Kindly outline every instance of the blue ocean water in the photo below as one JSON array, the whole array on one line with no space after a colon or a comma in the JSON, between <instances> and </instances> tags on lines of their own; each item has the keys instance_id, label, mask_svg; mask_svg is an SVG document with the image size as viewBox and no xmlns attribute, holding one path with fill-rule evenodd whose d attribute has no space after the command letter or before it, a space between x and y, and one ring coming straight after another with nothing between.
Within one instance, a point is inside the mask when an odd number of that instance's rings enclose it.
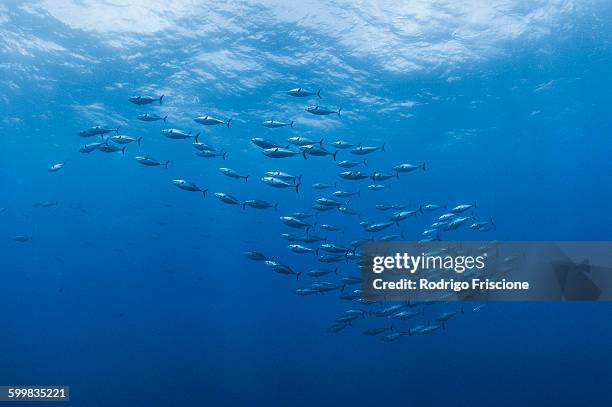
<instances>
[{"instance_id":1,"label":"blue ocean water","mask_svg":"<svg viewBox=\"0 0 612 407\"><path fill-rule=\"evenodd\" d=\"M385 343L361 332L382 323L369 317L333 334L326 330L345 309L365 307L338 299L338 292L300 298L293 292L313 279L281 275L241 254L254 249L303 272L318 265L314 255L291 254L281 233L302 233L284 226L277 218L299 211L312 213L311 204L332 192L312 189L313 182L333 183L362 195L349 203L361 217L344 216L335 211L318 214L318 220L342 227L344 232L323 233L344 244L364 237L359 220L385 221L391 213L374 209L380 203L405 205L479 203L474 213L481 219L495 218L496 230L482 234L466 228L442 236L450 240L607 240L612 239L609 216L612 133L610 109L612 47L606 23L612 15L607 2L517 2L417 3L407 8L381 4L358 8L341 2L325 4L158 2L44 1L0 4L0 94L2 147L0 151L0 243L2 332L0 336L0 385L70 385L73 406L261 405L499 405L610 406L611 306L606 303L534 303L488 304L484 309L455 317L444 331ZM342 171L330 157L270 159L249 141L260 136L285 145L289 136L324 139L326 148L336 139L386 148L367 156L368 165L359 170L390 172L400 162L427 163L427 170L404 174L385 191L367 191L368 181L344 181L336 175ZM121 127L119 133L144 138L127 146L125 153L78 153L80 147L99 138L82 139L76 133L95 125ZM159 131L170 126L201 133L200 140L227 150L227 159L197 157L190 140L169 140ZM226 205L214 198L214 191L278 203L278 212ZM265 172L277 170L303 176L301 190L271 188L259 180ZM420 215L391 230L415 241L435 215ZM135 106L126 99L136 94L165 95L162 105ZM170 180L185 178L208 190L207 197L177 189ZM342 110L341 116L310 116L303 108L316 104ZM231 127L194 124L193 116L208 115L232 121ZM168 168L140 166L133 158L141 154L170 162ZM292 98L284 92L297 87L321 91L322 98ZM223 176L217 168L227 166L250 176L248 182ZM269 119L295 122L295 128L267 129L260 124ZM168 116L168 122L141 122L135 117L145 112ZM358 275L355 264L338 263L340 275ZM435 304L430 313L456 308L453 304ZM49 166L65 161L61 171L48 172ZM347 151L340 151L337 159L354 159ZM13 240L17 235L32 237L26 243Z\"/></svg>"}]
</instances>

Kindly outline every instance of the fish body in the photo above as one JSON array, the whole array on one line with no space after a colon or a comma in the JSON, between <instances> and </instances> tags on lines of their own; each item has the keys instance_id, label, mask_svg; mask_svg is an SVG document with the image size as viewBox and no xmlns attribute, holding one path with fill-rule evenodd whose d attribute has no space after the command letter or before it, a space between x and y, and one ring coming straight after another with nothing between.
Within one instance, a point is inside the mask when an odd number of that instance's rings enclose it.
<instances>
[{"instance_id":1,"label":"fish body","mask_svg":"<svg viewBox=\"0 0 612 407\"><path fill-rule=\"evenodd\" d=\"M176 180L172 180L172 183L179 188L187 191L194 192L202 192L205 198L205 195L208 190L209 189L201 189L195 184L189 181L182 179L174 179Z\"/></svg>"},{"instance_id":2,"label":"fish body","mask_svg":"<svg viewBox=\"0 0 612 407\"><path fill-rule=\"evenodd\" d=\"M379 232L395 224L395 222L383 222L379 223L376 223L368 225L365 229L368 232L372 232L374 233Z\"/></svg>"},{"instance_id":3,"label":"fish body","mask_svg":"<svg viewBox=\"0 0 612 407\"><path fill-rule=\"evenodd\" d=\"M137 116L137 119L146 122L162 121L166 123L168 115L162 117L154 113L146 113Z\"/></svg>"},{"instance_id":4,"label":"fish body","mask_svg":"<svg viewBox=\"0 0 612 407\"><path fill-rule=\"evenodd\" d=\"M339 177L340 177L347 180L361 180L365 179L370 178L367 174L362 173L358 171L346 171L341 173L340 172Z\"/></svg>"},{"instance_id":5,"label":"fish body","mask_svg":"<svg viewBox=\"0 0 612 407\"><path fill-rule=\"evenodd\" d=\"M359 190L355 192L346 191L340 190L336 191L331 194L339 198L347 198L353 196L361 196Z\"/></svg>"},{"instance_id":6,"label":"fish body","mask_svg":"<svg viewBox=\"0 0 612 407\"><path fill-rule=\"evenodd\" d=\"M271 177L279 179L285 181L291 181L295 184L297 179L297 183L301 182L301 175L297 176L292 175L285 172L279 171L269 171L264 174L268 177Z\"/></svg>"},{"instance_id":7,"label":"fish body","mask_svg":"<svg viewBox=\"0 0 612 407\"><path fill-rule=\"evenodd\" d=\"M325 198L321 198L317 199L317 203L324 206L338 207L342 206L342 203L331 199Z\"/></svg>"},{"instance_id":8,"label":"fish body","mask_svg":"<svg viewBox=\"0 0 612 407\"><path fill-rule=\"evenodd\" d=\"M292 244L288 245L288 248L295 253L302 254L312 253L313 251L313 249L307 247L300 244Z\"/></svg>"},{"instance_id":9,"label":"fish body","mask_svg":"<svg viewBox=\"0 0 612 407\"><path fill-rule=\"evenodd\" d=\"M278 128L282 127L289 126L293 129L294 121L286 122L281 122L273 120L268 120L263 122L263 126L269 128Z\"/></svg>"},{"instance_id":10,"label":"fish body","mask_svg":"<svg viewBox=\"0 0 612 407\"><path fill-rule=\"evenodd\" d=\"M219 192L214 194L221 202L232 205L240 205L240 204L239 200L235 197L231 195L224 193Z\"/></svg>"},{"instance_id":11,"label":"fish body","mask_svg":"<svg viewBox=\"0 0 612 407\"><path fill-rule=\"evenodd\" d=\"M338 269L337 267L334 269L315 269L309 270L306 274L312 277L318 278L332 273L337 274Z\"/></svg>"},{"instance_id":12,"label":"fish body","mask_svg":"<svg viewBox=\"0 0 612 407\"><path fill-rule=\"evenodd\" d=\"M319 141L315 141L304 137L296 136L294 137L290 137L288 140L289 143L298 146L306 146L311 145L318 144L322 147L323 139Z\"/></svg>"},{"instance_id":13,"label":"fish body","mask_svg":"<svg viewBox=\"0 0 612 407\"><path fill-rule=\"evenodd\" d=\"M93 142L95 143L90 143L83 145L80 149L79 147L79 152L84 153L90 153L96 150L97 150L100 145L104 144L104 142Z\"/></svg>"},{"instance_id":14,"label":"fish body","mask_svg":"<svg viewBox=\"0 0 612 407\"><path fill-rule=\"evenodd\" d=\"M278 203L274 204L264 200L254 199L250 200L247 200L242 203L243 209L243 210L248 206L257 209L263 209L274 208L275 211L277 211L278 205Z\"/></svg>"},{"instance_id":15,"label":"fish body","mask_svg":"<svg viewBox=\"0 0 612 407\"><path fill-rule=\"evenodd\" d=\"M246 180L244 182L248 181L249 175L244 176L244 175L239 174L238 172L234 170L229 168L222 167L218 169L220 170L220 172L227 176L231 178L242 179Z\"/></svg>"},{"instance_id":16,"label":"fish body","mask_svg":"<svg viewBox=\"0 0 612 407\"><path fill-rule=\"evenodd\" d=\"M218 152L207 150L197 151L196 155L204 158L208 158L221 157L224 161L226 158L227 152Z\"/></svg>"},{"instance_id":17,"label":"fish body","mask_svg":"<svg viewBox=\"0 0 612 407\"><path fill-rule=\"evenodd\" d=\"M88 129L79 132L76 134L82 137L89 137L98 135L99 136L112 132L118 133L119 126L115 129L104 128L103 126L95 126Z\"/></svg>"},{"instance_id":18,"label":"fish body","mask_svg":"<svg viewBox=\"0 0 612 407\"><path fill-rule=\"evenodd\" d=\"M335 152L331 152L323 147L318 145L305 145L299 147L302 151L303 156L306 160L306 155L317 156L326 156L330 155L336 161L337 149Z\"/></svg>"},{"instance_id":19,"label":"fish body","mask_svg":"<svg viewBox=\"0 0 612 407\"><path fill-rule=\"evenodd\" d=\"M316 96L320 98L321 98L320 92L321 90L320 89L316 92L309 91L302 88L295 88L288 91L287 92L288 95L295 97L303 97Z\"/></svg>"},{"instance_id":20,"label":"fish body","mask_svg":"<svg viewBox=\"0 0 612 407\"><path fill-rule=\"evenodd\" d=\"M296 184L291 184L281 179L274 177L273 177L266 176L261 178L261 181L267 185L276 188L289 188L287 187L295 188L297 194L299 191L300 183Z\"/></svg>"},{"instance_id":21,"label":"fish body","mask_svg":"<svg viewBox=\"0 0 612 407\"><path fill-rule=\"evenodd\" d=\"M128 97L128 101L132 103L140 106L150 104L157 101L159 102L159 106L160 104L161 106L164 95L159 96L161 97L156 97L146 96L142 95L144 96L133 96L129 98Z\"/></svg>"},{"instance_id":22,"label":"fish body","mask_svg":"<svg viewBox=\"0 0 612 407\"><path fill-rule=\"evenodd\" d=\"M251 142L257 146L263 149L277 148L281 147L279 145L272 141L266 139L260 138L253 138L252 137Z\"/></svg>"},{"instance_id":23,"label":"fish body","mask_svg":"<svg viewBox=\"0 0 612 407\"><path fill-rule=\"evenodd\" d=\"M190 133L192 132L187 132L179 129L172 128L168 129L162 129L161 132L165 137L172 139L184 139L191 138L194 136ZM197 133L195 137L196 137L196 141L200 133Z\"/></svg>"},{"instance_id":24,"label":"fish body","mask_svg":"<svg viewBox=\"0 0 612 407\"><path fill-rule=\"evenodd\" d=\"M162 163L150 157L144 156L138 156L134 158L137 161L141 164L147 166L158 166L162 165L166 168L168 168L168 165L170 161L168 160L164 163Z\"/></svg>"},{"instance_id":25,"label":"fish body","mask_svg":"<svg viewBox=\"0 0 612 407\"><path fill-rule=\"evenodd\" d=\"M378 150L386 151L385 150L385 144L383 144L379 147L368 146L364 146L360 145L350 150L350 153L356 155L365 155L370 154Z\"/></svg>"},{"instance_id":26,"label":"fish body","mask_svg":"<svg viewBox=\"0 0 612 407\"><path fill-rule=\"evenodd\" d=\"M61 163L56 163L49 167L48 170L50 172L56 172L60 170L65 166L65 162Z\"/></svg>"},{"instance_id":27,"label":"fish body","mask_svg":"<svg viewBox=\"0 0 612 407\"><path fill-rule=\"evenodd\" d=\"M294 217L288 216L284 216L280 217L281 222L288 226L293 228L306 229L311 229L312 227L311 225L301 220Z\"/></svg>"},{"instance_id":28,"label":"fish body","mask_svg":"<svg viewBox=\"0 0 612 407\"><path fill-rule=\"evenodd\" d=\"M225 124L229 129L232 119L227 119L229 120L225 121L206 115L204 116L199 116L193 119L195 122L204 125L209 126L216 125L220 125Z\"/></svg>"},{"instance_id":29,"label":"fish body","mask_svg":"<svg viewBox=\"0 0 612 407\"><path fill-rule=\"evenodd\" d=\"M332 146L338 149L346 149L351 148L356 146L356 144L340 140L339 140L332 142Z\"/></svg>"},{"instance_id":30,"label":"fish body","mask_svg":"<svg viewBox=\"0 0 612 407\"><path fill-rule=\"evenodd\" d=\"M310 106L305 109L305 111L314 115L323 116L329 115L332 114L337 114L339 118L340 117L340 113L342 109L342 108L335 110L321 106L317 105L313 105L315 106Z\"/></svg>"},{"instance_id":31,"label":"fish body","mask_svg":"<svg viewBox=\"0 0 612 407\"><path fill-rule=\"evenodd\" d=\"M301 153L297 152L284 148L279 147L264 149L263 154L271 158L285 158L294 156L299 154Z\"/></svg>"},{"instance_id":32,"label":"fish body","mask_svg":"<svg viewBox=\"0 0 612 407\"><path fill-rule=\"evenodd\" d=\"M110 140L114 142L115 143L125 145L123 144L128 144L134 142L135 140L140 147L141 143L142 137L135 138L125 135L115 135L110 137Z\"/></svg>"},{"instance_id":33,"label":"fish body","mask_svg":"<svg viewBox=\"0 0 612 407\"><path fill-rule=\"evenodd\" d=\"M398 173L408 173L416 170L420 168L424 171L426 170L426 164L424 163L419 166L407 163L403 163L405 164L400 164L392 168Z\"/></svg>"}]
</instances>

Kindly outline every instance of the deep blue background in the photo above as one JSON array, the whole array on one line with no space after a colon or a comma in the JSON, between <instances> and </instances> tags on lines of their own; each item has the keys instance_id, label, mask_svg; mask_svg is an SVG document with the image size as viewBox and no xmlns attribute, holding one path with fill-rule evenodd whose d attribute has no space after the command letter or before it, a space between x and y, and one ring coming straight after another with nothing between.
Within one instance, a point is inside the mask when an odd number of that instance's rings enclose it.
<instances>
[{"instance_id":1,"label":"deep blue background","mask_svg":"<svg viewBox=\"0 0 612 407\"><path fill-rule=\"evenodd\" d=\"M0 182L0 254L0 384L66 384L71 386L73 406L257 405L371 405L376 403L430 405L611 405L611 304L583 303L491 304L479 312L458 316L444 332L385 343L361 334L363 328L388 324L368 318L335 335L325 332L336 316L354 305L337 299L337 293L298 298L292 291L309 283L278 274L241 256L243 250L259 250L303 271L317 264L313 256L289 253L280 233L291 232L277 218L295 211L308 211L316 198L328 195L311 189L311 183L341 181L331 158L271 160L248 141L257 135L280 141L294 134L330 141L340 138L369 145L386 144L387 152L369 155L367 171L388 171L398 162L427 163L428 168L393 180L391 191L369 192L363 183L338 182L344 189L362 189L362 196L350 203L364 215L359 219L332 212L321 214L319 220L343 226L346 232L333 239L345 243L362 237L358 220L384 221L389 214L374 210L376 203L403 203L412 207L431 202L449 205L477 201L479 218L496 217L497 231L483 235L466 229L444 235L444 239L611 240L610 222L612 130L609 99L612 91L610 33L594 22L611 16L606 8L576 20L572 29L537 40L501 44L501 54L453 67L403 73L378 71L370 62L347 54L342 58L366 72L356 95L345 92L356 78L328 75L334 71L334 60L284 66L283 76L249 88L234 86L232 77L176 83L177 68L197 50L209 47L232 48L234 38L216 38L213 45L183 38L146 38L137 61L84 32L68 29L55 19L13 8L2 29L56 41L96 60L79 62L57 53L2 52ZM122 127L120 133L143 137L142 147L128 146L126 154L77 153L84 141L75 132L96 124ZM226 148L228 160L196 158L190 142L163 138L160 123L139 123L134 117L147 110L169 115L169 126L203 131L202 140ZM184 177L212 191L279 202L279 212L243 210L175 188L169 180ZM300 85L323 90L322 105L343 107L343 119L307 117L302 109L312 101L286 97L281 92ZM259 33L266 41L252 40L256 49L291 58L298 44L287 33L294 29L280 25ZM304 175L300 194L265 187L258 178L271 169ZM199 129L189 118L204 113L235 118L232 128ZM125 101L135 93L166 93L163 106L138 107ZM416 239L435 216L429 215L402 224L406 239ZM393 102L415 101L407 111L390 110L359 96L360 91ZM141 153L172 162L168 169L142 167L132 158ZM265 130L259 123L270 118L296 120L296 129ZM216 170L223 165L251 175L249 182L227 178ZM328 38L318 38L317 44L339 55L347 52ZM457 306L438 304L427 308L428 316ZM56 173L46 171L51 164L67 160L66 168ZM33 207L33 203L58 200L57 208ZM19 233L33 236L27 244L12 241ZM357 274L350 266L340 264L342 274ZM355 158L341 151L338 159Z\"/></svg>"}]
</instances>

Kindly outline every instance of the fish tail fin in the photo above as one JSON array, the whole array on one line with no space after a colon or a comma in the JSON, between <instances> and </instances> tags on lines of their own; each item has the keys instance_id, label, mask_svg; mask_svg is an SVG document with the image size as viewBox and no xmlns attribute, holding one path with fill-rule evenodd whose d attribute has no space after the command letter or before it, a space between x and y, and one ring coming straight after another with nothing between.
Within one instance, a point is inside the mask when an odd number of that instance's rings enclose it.
<instances>
[{"instance_id":1,"label":"fish tail fin","mask_svg":"<svg viewBox=\"0 0 612 407\"><path fill-rule=\"evenodd\" d=\"M495 231L496 229L496 223L494 222L494 218L492 217L491 216L490 221L490 222L493 227Z\"/></svg>"},{"instance_id":2,"label":"fish tail fin","mask_svg":"<svg viewBox=\"0 0 612 407\"><path fill-rule=\"evenodd\" d=\"M206 197L206 193L208 190L209 189L206 189L202 190L202 191L204 198Z\"/></svg>"},{"instance_id":3,"label":"fish tail fin","mask_svg":"<svg viewBox=\"0 0 612 407\"><path fill-rule=\"evenodd\" d=\"M276 213L278 210L278 203L277 203L273 206Z\"/></svg>"},{"instance_id":4,"label":"fish tail fin","mask_svg":"<svg viewBox=\"0 0 612 407\"><path fill-rule=\"evenodd\" d=\"M474 203L474 208L478 208L476 201Z\"/></svg>"},{"instance_id":5,"label":"fish tail fin","mask_svg":"<svg viewBox=\"0 0 612 407\"><path fill-rule=\"evenodd\" d=\"M426 164L427 163L423 162L422 166L421 166L424 172L425 170L426 172Z\"/></svg>"},{"instance_id":6,"label":"fish tail fin","mask_svg":"<svg viewBox=\"0 0 612 407\"><path fill-rule=\"evenodd\" d=\"M339 150L336 150L332 155L334 161L336 161L336 156ZM322 140L321 141L322 143Z\"/></svg>"},{"instance_id":7,"label":"fish tail fin","mask_svg":"<svg viewBox=\"0 0 612 407\"><path fill-rule=\"evenodd\" d=\"M165 95L162 94L159 99L159 105L162 105L162 101Z\"/></svg>"},{"instance_id":8,"label":"fish tail fin","mask_svg":"<svg viewBox=\"0 0 612 407\"><path fill-rule=\"evenodd\" d=\"M389 328L391 332L395 332L393 327L391 324Z\"/></svg>"},{"instance_id":9,"label":"fish tail fin","mask_svg":"<svg viewBox=\"0 0 612 407\"><path fill-rule=\"evenodd\" d=\"M323 146L323 142L324 140L322 137L321 140L317 143L322 147Z\"/></svg>"},{"instance_id":10,"label":"fish tail fin","mask_svg":"<svg viewBox=\"0 0 612 407\"><path fill-rule=\"evenodd\" d=\"M423 209L421 204L419 207L419 211L422 215L423 213Z\"/></svg>"},{"instance_id":11,"label":"fish tail fin","mask_svg":"<svg viewBox=\"0 0 612 407\"><path fill-rule=\"evenodd\" d=\"M303 272L299 272L297 273L296 274L296 280L299 280L299 278L302 273Z\"/></svg>"},{"instance_id":12,"label":"fish tail fin","mask_svg":"<svg viewBox=\"0 0 612 407\"><path fill-rule=\"evenodd\" d=\"M195 142L197 143L200 141L198 141L200 134L200 132L198 132L195 136Z\"/></svg>"},{"instance_id":13,"label":"fish tail fin","mask_svg":"<svg viewBox=\"0 0 612 407\"><path fill-rule=\"evenodd\" d=\"M163 122L166 123L167 123L167 116L168 118L167 114L165 117L164 115Z\"/></svg>"},{"instance_id":14,"label":"fish tail fin","mask_svg":"<svg viewBox=\"0 0 612 407\"><path fill-rule=\"evenodd\" d=\"M164 166L167 170L168 167L169 162L170 164L170 160L167 160L164 165Z\"/></svg>"},{"instance_id":15,"label":"fish tail fin","mask_svg":"<svg viewBox=\"0 0 612 407\"><path fill-rule=\"evenodd\" d=\"M342 108L339 108L337 112L338 117L341 117L341 113L340 115Z\"/></svg>"},{"instance_id":16,"label":"fish tail fin","mask_svg":"<svg viewBox=\"0 0 612 407\"><path fill-rule=\"evenodd\" d=\"M463 304L460 309L461 314L465 314L464 308Z\"/></svg>"},{"instance_id":17,"label":"fish tail fin","mask_svg":"<svg viewBox=\"0 0 612 407\"><path fill-rule=\"evenodd\" d=\"M227 121L227 128L230 128L230 125L233 119L229 118Z\"/></svg>"},{"instance_id":18,"label":"fish tail fin","mask_svg":"<svg viewBox=\"0 0 612 407\"><path fill-rule=\"evenodd\" d=\"M242 209L245 210L246 206L246 202L245 202L240 205L242 205Z\"/></svg>"},{"instance_id":19,"label":"fish tail fin","mask_svg":"<svg viewBox=\"0 0 612 407\"><path fill-rule=\"evenodd\" d=\"M338 268L337 266L334 270L334 272L337 276L338 272Z\"/></svg>"},{"instance_id":20,"label":"fish tail fin","mask_svg":"<svg viewBox=\"0 0 612 407\"><path fill-rule=\"evenodd\" d=\"M386 152L385 147L385 143L383 143L380 148L381 148L382 151Z\"/></svg>"},{"instance_id":21,"label":"fish tail fin","mask_svg":"<svg viewBox=\"0 0 612 407\"><path fill-rule=\"evenodd\" d=\"M124 146L121 150L123 156L124 155L125 155L126 146L125 148Z\"/></svg>"},{"instance_id":22,"label":"fish tail fin","mask_svg":"<svg viewBox=\"0 0 612 407\"><path fill-rule=\"evenodd\" d=\"M365 158L363 161L364 166L367 166L367 161Z\"/></svg>"},{"instance_id":23,"label":"fish tail fin","mask_svg":"<svg viewBox=\"0 0 612 407\"><path fill-rule=\"evenodd\" d=\"M143 137L142 136L138 138L137 141L138 145L141 146L141 141Z\"/></svg>"},{"instance_id":24,"label":"fish tail fin","mask_svg":"<svg viewBox=\"0 0 612 407\"><path fill-rule=\"evenodd\" d=\"M226 158L227 152L225 152L221 154L222 159L225 160Z\"/></svg>"},{"instance_id":25,"label":"fish tail fin","mask_svg":"<svg viewBox=\"0 0 612 407\"><path fill-rule=\"evenodd\" d=\"M298 177L298 183L301 183L302 175L304 174L300 174Z\"/></svg>"},{"instance_id":26,"label":"fish tail fin","mask_svg":"<svg viewBox=\"0 0 612 407\"><path fill-rule=\"evenodd\" d=\"M400 172L396 171L396 177L395 175L396 179L399 179L399 173Z\"/></svg>"},{"instance_id":27,"label":"fish tail fin","mask_svg":"<svg viewBox=\"0 0 612 407\"><path fill-rule=\"evenodd\" d=\"M246 175L248 176L245 176L245 182L248 182L248 179L250 175Z\"/></svg>"},{"instance_id":28,"label":"fish tail fin","mask_svg":"<svg viewBox=\"0 0 612 407\"><path fill-rule=\"evenodd\" d=\"M290 127L293 128L294 128L294 123L293 119L290 123Z\"/></svg>"},{"instance_id":29,"label":"fish tail fin","mask_svg":"<svg viewBox=\"0 0 612 407\"><path fill-rule=\"evenodd\" d=\"M320 255L319 254L319 248L316 248L315 251L316 256Z\"/></svg>"},{"instance_id":30,"label":"fish tail fin","mask_svg":"<svg viewBox=\"0 0 612 407\"><path fill-rule=\"evenodd\" d=\"M319 98L321 98L320 91L321 93L321 89L319 89L316 94L318 97Z\"/></svg>"},{"instance_id":31,"label":"fish tail fin","mask_svg":"<svg viewBox=\"0 0 612 407\"><path fill-rule=\"evenodd\" d=\"M301 184L302 183L297 183L295 187L296 193L299 193L299 188Z\"/></svg>"},{"instance_id":32,"label":"fish tail fin","mask_svg":"<svg viewBox=\"0 0 612 407\"><path fill-rule=\"evenodd\" d=\"M306 150L303 150L302 153L304 159L306 160L307 159L306 154Z\"/></svg>"}]
</instances>

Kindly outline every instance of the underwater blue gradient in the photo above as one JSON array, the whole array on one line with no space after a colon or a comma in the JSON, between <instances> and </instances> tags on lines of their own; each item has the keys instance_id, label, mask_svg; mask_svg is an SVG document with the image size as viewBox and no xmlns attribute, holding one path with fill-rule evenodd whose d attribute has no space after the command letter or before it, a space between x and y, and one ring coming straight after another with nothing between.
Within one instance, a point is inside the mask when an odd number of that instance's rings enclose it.
<instances>
[{"instance_id":1,"label":"underwater blue gradient","mask_svg":"<svg viewBox=\"0 0 612 407\"><path fill-rule=\"evenodd\" d=\"M33 34L96 60L78 62L63 53L41 52L28 55L4 50L0 55L0 132L2 143L0 151L0 214L0 322L0 385L69 385L74 406L263 406L412 405L425 406L612 405L611 303L534 303L492 304L449 321L446 331L384 343L361 333L365 328L389 323L368 318L334 335L326 330L343 310L364 306L339 300L337 292L307 297L296 296L293 289L307 285L310 278L279 275L241 255L245 250L258 250L303 272L318 265L314 256L289 253L281 233L295 233L277 219L296 211L310 212L315 199L330 194L310 188L314 182L336 183L349 190L361 189L362 196L350 201L362 217L343 216L335 211L319 214L319 220L345 227L333 240L345 243L365 237L357 221L365 219L384 221L391 213L374 210L377 203L400 203L414 207L424 203L456 204L478 202L475 213L480 219L496 218L497 230L482 234L466 228L444 235L444 239L553 240L612 240L611 201L612 147L610 109L612 52L610 30L591 21L610 21L611 11L604 3L591 14L576 16L569 29L540 38L499 44L500 54L445 67L394 73L377 66L374 60L353 55L331 38L318 37L314 47L342 57L358 74L332 76L335 60L313 58L313 64L284 65L269 57L256 62L283 75L255 82L252 87L235 85L239 76L219 75L205 81L176 81L180 65L192 65L196 50L231 49L237 38L216 37L209 42L182 36L149 37L134 49L114 48L91 33L69 28L50 16L37 16L12 6L2 30ZM368 181L350 183L337 177L340 170L330 157L269 159L250 143L252 136L282 141L294 134L324 140L325 146L338 138L387 148L368 156L367 171L385 171L402 162L427 163L427 170L404 174L387 191L367 192ZM122 128L119 133L143 137L141 148L131 143L122 154L78 153L85 141L75 133L96 124ZM171 140L161 136L162 123L141 123L134 117L146 111L169 116L167 126L202 132L201 140L227 149L227 160L198 158L189 140ZM258 51L291 59L300 45L289 26L279 24L241 35ZM322 91L321 105L343 108L343 117L306 117L303 108L319 100L291 98L281 92L299 86ZM267 187L258 179L271 169L304 175L300 193ZM215 199L212 192L227 192L242 200L257 198L280 204L278 212L228 206ZM431 214L402 222L405 239L417 239L435 216ZM234 117L233 126L204 129L190 118L207 113L220 118ZM169 180L184 177L210 190L206 197L176 189ZM126 98L136 94L166 94L163 105L135 106ZM168 169L143 167L132 158L142 153L170 163ZM267 129L260 125L266 119L290 120L295 116L297 128ZM389 110L360 95L377 96L389 104L414 101L407 109ZM249 181L230 179L217 171L222 165L250 175ZM340 275L357 275L356 266L339 263ZM434 304L426 312L454 309L456 304ZM63 170L50 174L47 167L66 160ZM52 208L32 206L41 201L58 201ZM15 235L30 235L29 243L14 242ZM356 158L341 150L338 159Z\"/></svg>"}]
</instances>

